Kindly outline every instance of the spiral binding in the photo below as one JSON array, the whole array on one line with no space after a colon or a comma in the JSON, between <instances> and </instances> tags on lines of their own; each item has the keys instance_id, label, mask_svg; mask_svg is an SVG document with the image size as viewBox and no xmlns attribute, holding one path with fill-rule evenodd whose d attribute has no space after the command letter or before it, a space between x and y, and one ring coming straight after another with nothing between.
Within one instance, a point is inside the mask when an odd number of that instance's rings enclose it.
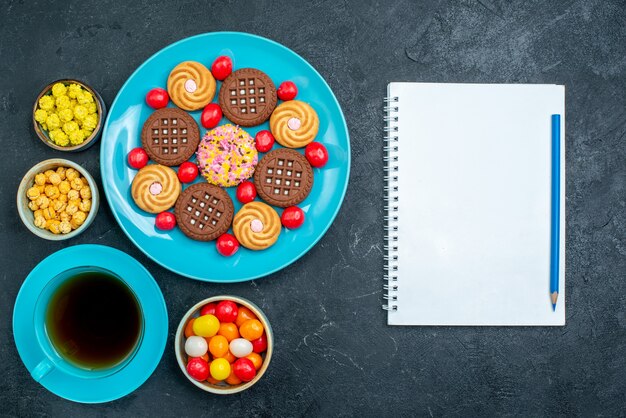
<instances>
[{"instance_id":1,"label":"spiral binding","mask_svg":"<svg viewBox=\"0 0 626 418\"><path fill-rule=\"evenodd\" d=\"M385 134L384 139L384 179L385 183L384 190L385 209L384 223L385 232L384 259L385 263L383 280L387 283L383 284L383 299L388 302L382 305L383 309L397 311L397 304L398 278L397 274L398 268L398 247L397 243L399 200L398 191L398 175L399 147L397 134L399 117L398 113L399 103L398 97L387 97L384 99L385 125L384 130Z\"/></svg>"}]
</instances>

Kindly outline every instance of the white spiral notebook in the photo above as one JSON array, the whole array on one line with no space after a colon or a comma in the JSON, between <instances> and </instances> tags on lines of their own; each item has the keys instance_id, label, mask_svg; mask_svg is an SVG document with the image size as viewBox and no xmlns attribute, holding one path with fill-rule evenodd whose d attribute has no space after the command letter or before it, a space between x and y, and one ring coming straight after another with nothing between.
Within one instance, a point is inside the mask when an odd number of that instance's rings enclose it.
<instances>
[{"instance_id":1,"label":"white spiral notebook","mask_svg":"<svg viewBox=\"0 0 626 418\"><path fill-rule=\"evenodd\" d=\"M565 119L564 86L552 85L443 84L424 83L389 83L386 104L386 252L385 299L389 325L457 325L556 326L565 324ZM555 313L550 300L551 114L561 114L559 297Z\"/></svg>"}]
</instances>

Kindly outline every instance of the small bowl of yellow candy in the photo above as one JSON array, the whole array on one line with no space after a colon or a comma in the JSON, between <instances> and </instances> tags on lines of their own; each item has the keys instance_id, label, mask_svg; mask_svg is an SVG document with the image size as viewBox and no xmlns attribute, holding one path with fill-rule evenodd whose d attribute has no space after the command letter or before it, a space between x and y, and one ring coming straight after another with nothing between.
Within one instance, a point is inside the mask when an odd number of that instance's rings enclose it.
<instances>
[{"instance_id":1,"label":"small bowl of yellow candy","mask_svg":"<svg viewBox=\"0 0 626 418\"><path fill-rule=\"evenodd\" d=\"M33 109L33 122L35 131L40 139L47 145L55 149L65 151L76 151L83 150L94 144L100 136L106 111L106 107L102 99L97 92L84 83L77 80L63 79L54 82L45 87L38 96Z\"/></svg>"},{"instance_id":2,"label":"small bowl of yellow candy","mask_svg":"<svg viewBox=\"0 0 626 418\"><path fill-rule=\"evenodd\" d=\"M20 217L26 227L37 236L50 240L62 240L74 237L79 234L89 226L95 217L99 206L99 193L94 179L83 167L71 161L64 159L51 159L39 163L30 169L23 178L18 188L17 199L17 206Z\"/></svg>"}]
</instances>

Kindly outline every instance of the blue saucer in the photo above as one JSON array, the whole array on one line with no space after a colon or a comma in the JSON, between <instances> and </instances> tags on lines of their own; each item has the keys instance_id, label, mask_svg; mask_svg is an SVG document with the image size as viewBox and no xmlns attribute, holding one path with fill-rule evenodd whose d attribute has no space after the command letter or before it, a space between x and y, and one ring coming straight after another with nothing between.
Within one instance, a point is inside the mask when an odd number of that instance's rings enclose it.
<instances>
[{"instance_id":1,"label":"blue saucer","mask_svg":"<svg viewBox=\"0 0 626 418\"><path fill-rule=\"evenodd\" d=\"M238 282L263 277L284 268L304 255L319 241L335 219L345 195L350 172L350 142L346 123L340 106L331 89L318 72L304 59L286 47L267 39L249 34L232 32L218 32L199 35L179 41L161 50L144 62L125 82L111 106L103 131L101 142L100 165L104 192L114 217L131 241L150 258L164 267L183 276L210 282ZM316 141L325 145L329 153L329 160L325 168L314 168L314 183L310 194L299 206L305 213L305 222L300 228L292 230L283 229L275 245L263 251L252 251L241 247L233 257L223 257L217 253L214 242L201 242L190 239L177 228L170 231L160 231L155 228L155 215L142 211L133 201L130 191L132 181L137 172L127 164L127 155L130 150L141 145L140 134L144 123L153 111L145 102L146 92L155 87L165 88L170 71L179 63L188 60L198 61L208 67L220 54L232 57L234 69L252 67L265 71L277 86L285 80L292 80L298 87L297 99L309 103L319 115L320 125ZM259 130L269 129L269 122L245 130L254 137ZM235 198L235 187L225 189L233 199L236 212L243 206ZM199 122L201 111L189 112ZM219 125L230 122L224 117ZM282 214L282 208L275 207L278 214ZM217 93L212 102L218 102ZM197 182L206 181L199 176ZM207 131L201 127L202 136Z\"/></svg>"},{"instance_id":2,"label":"blue saucer","mask_svg":"<svg viewBox=\"0 0 626 418\"><path fill-rule=\"evenodd\" d=\"M67 374L59 369L54 369L39 382L54 394L69 400L84 403L98 403L111 401L127 395L143 384L156 368L163 354L168 334L168 321L166 305L159 287L150 274L139 262L123 252L109 247L97 245L78 245L63 249L49 256L38 264L27 277L19 292L15 303L13 317L13 329L15 341L20 357L30 373L45 356L37 342L34 323L34 306L41 291L52 278L66 270L82 266L92 266L104 268L120 276L131 286L141 303L145 320L144 337L134 357L123 369L107 377L86 379Z\"/></svg>"}]
</instances>

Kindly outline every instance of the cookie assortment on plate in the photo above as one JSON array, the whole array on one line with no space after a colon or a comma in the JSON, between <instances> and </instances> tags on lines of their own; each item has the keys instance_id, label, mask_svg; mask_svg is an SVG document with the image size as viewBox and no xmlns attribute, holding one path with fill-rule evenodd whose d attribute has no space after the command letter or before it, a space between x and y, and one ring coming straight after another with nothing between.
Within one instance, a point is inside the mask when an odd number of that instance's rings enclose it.
<instances>
[{"instance_id":1,"label":"cookie assortment on plate","mask_svg":"<svg viewBox=\"0 0 626 418\"><path fill-rule=\"evenodd\" d=\"M202 62L184 61L171 70L166 82L167 90L154 88L147 93L146 101L154 110L144 123L141 135L142 148L134 148L128 155L129 166L139 170L132 182L131 197L140 209L157 215L155 221L157 230L167 231L177 226L189 238L200 241L217 241L216 251L225 256L232 256L240 246L257 252L270 247L278 241L283 227L293 229L300 227L305 221L304 211L296 206L308 197L314 185L314 168L321 168L329 158L326 148L316 140L321 120L312 105L300 100L294 100L298 93L297 85L290 81L281 82L279 89L266 73L256 68L233 69L231 58L218 56L209 69ZM269 121L269 130L260 130L254 138L245 128L257 126ZM237 186L236 198L242 206L237 210L226 189ZM198 116L205 131L203 135L196 120ZM202 114L197 116L187 113L200 110ZM223 115L231 122L220 124ZM306 147L304 154L295 150ZM212 102L216 95L219 104Z\"/></svg>"}]
</instances>

